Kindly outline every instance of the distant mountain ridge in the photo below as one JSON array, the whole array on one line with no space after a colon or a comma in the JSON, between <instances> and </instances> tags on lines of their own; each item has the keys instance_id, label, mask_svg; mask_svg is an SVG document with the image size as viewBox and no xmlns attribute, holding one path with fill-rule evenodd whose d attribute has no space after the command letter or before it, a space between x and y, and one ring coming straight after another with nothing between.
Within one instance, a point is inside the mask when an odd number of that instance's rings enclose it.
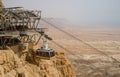
<instances>
[{"instance_id":1,"label":"distant mountain ridge","mask_svg":"<svg viewBox=\"0 0 120 77\"><path fill-rule=\"evenodd\" d=\"M50 17L52 18L41 18L51 23L52 24L53 24L58 27L61 28L78 28L76 29L83 28L98 28L96 29L102 28L115 29L120 29L120 25L113 25L115 26L111 25L106 25L98 24L100 25L96 24L90 25L92 24L88 25L82 24L82 23L78 25L79 24L75 25L77 24L74 24L68 20L64 18L54 18ZM42 27L51 28L51 26L45 22L41 20L38 27Z\"/></svg>"},{"instance_id":2,"label":"distant mountain ridge","mask_svg":"<svg viewBox=\"0 0 120 77\"><path fill-rule=\"evenodd\" d=\"M55 25L56 26L58 26L60 28L65 28L74 27L74 24L69 21L69 20L62 18L41 18ZM45 22L41 20L40 23L41 24L37 27L46 27L51 28L50 25Z\"/></svg>"}]
</instances>

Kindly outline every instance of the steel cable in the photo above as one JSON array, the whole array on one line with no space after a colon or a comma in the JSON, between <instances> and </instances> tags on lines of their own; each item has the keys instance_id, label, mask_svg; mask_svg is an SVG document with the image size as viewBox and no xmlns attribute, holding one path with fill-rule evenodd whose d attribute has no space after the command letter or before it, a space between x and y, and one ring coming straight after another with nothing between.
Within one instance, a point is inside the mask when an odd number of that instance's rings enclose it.
<instances>
[{"instance_id":1,"label":"steel cable","mask_svg":"<svg viewBox=\"0 0 120 77\"><path fill-rule=\"evenodd\" d=\"M104 55L105 56L109 57L110 58L114 61L118 63L120 63L120 61L119 61L113 57L108 55L109 54L104 53L103 51L99 50L91 45L78 38L71 34L67 32L53 24L42 18L41 20L53 27L64 33L73 38L80 42L81 42L86 45L90 47L95 50L97 51L95 52L98 52Z\"/></svg>"}]
</instances>

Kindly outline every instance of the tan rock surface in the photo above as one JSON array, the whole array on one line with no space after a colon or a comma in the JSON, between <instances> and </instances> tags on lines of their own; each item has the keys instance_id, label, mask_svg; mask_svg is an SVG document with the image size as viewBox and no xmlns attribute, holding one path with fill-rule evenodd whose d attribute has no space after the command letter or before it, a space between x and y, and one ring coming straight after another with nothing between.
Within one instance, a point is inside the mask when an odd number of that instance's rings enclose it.
<instances>
[{"instance_id":1,"label":"tan rock surface","mask_svg":"<svg viewBox=\"0 0 120 77\"><path fill-rule=\"evenodd\" d=\"M3 2L2 4L2 0L0 0L0 7L4 7Z\"/></svg>"},{"instance_id":2,"label":"tan rock surface","mask_svg":"<svg viewBox=\"0 0 120 77\"><path fill-rule=\"evenodd\" d=\"M21 55L17 55L20 53L18 52L11 51L13 50L10 48L7 49L9 50L0 50L0 58L1 56L0 63L0 77L75 77L75 74L73 68L71 64L65 56L65 54L61 52L56 52L56 56L50 59L39 57L41 56L36 55L34 50L30 50L26 51L26 52L26 53L22 53ZM25 51L22 51L24 52L25 52Z\"/></svg>"}]
</instances>

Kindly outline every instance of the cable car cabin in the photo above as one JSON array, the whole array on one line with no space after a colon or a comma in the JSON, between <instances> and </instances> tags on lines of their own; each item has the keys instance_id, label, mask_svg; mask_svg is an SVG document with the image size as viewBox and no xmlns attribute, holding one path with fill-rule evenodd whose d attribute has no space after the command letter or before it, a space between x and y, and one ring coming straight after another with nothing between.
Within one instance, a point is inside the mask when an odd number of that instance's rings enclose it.
<instances>
[{"instance_id":1,"label":"cable car cabin","mask_svg":"<svg viewBox=\"0 0 120 77\"><path fill-rule=\"evenodd\" d=\"M55 56L55 51L54 51L51 49L44 49L40 48L42 49L37 49L36 52L36 54L44 58L46 58L50 59L50 58Z\"/></svg>"}]
</instances>

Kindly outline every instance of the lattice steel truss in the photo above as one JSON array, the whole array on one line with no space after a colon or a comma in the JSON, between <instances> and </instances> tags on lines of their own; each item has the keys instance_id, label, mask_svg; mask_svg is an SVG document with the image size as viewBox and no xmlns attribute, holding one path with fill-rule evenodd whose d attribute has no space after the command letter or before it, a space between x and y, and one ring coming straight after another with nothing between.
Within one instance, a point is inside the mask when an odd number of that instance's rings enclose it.
<instances>
[{"instance_id":1,"label":"lattice steel truss","mask_svg":"<svg viewBox=\"0 0 120 77\"><path fill-rule=\"evenodd\" d=\"M37 34L36 30L40 30L37 28L41 18L41 11L26 10L21 7L13 7L11 8L0 8L0 48L4 48L3 49L7 46L10 45L15 45L21 42L28 42L32 41L36 42L34 41L38 42L38 39L34 37L38 35Z\"/></svg>"}]
</instances>

